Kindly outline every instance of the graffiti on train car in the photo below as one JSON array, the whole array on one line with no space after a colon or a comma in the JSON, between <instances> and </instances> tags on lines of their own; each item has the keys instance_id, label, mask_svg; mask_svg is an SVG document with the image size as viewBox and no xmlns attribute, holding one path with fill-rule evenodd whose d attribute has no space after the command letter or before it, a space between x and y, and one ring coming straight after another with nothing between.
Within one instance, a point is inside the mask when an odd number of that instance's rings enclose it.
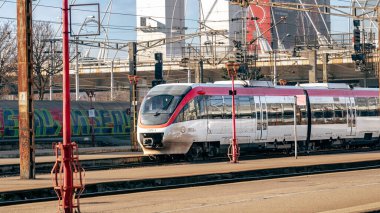
<instances>
[{"instance_id":1,"label":"graffiti on train car","mask_svg":"<svg viewBox=\"0 0 380 213\"><path fill-rule=\"evenodd\" d=\"M129 125L130 121L125 111L119 110L95 110L95 116L93 119L94 133L97 135L106 135L111 134L115 135L120 134L125 134L129 133L130 126ZM40 108L35 110L34 116L35 124L35 137L57 137L62 136L62 112L59 110L52 110L50 111L47 109ZM17 138L19 133L18 113L18 109L0 109L0 138ZM90 135L92 126L91 122L91 118L88 117L88 110L72 110L71 113L72 136L77 136Z\"/></svg>"},{"instance_id":2,"label":"graffiti on train car","mask_svg":"<svg viewBox=\"0 0 380 213\"><path fill-rule=\"evenodd\" d=\"M3 122L4 128L3 137L18 137L18 129L19 125L18 120L18 110L12 109L3 109Z\"/></svg>"}]
</instances>

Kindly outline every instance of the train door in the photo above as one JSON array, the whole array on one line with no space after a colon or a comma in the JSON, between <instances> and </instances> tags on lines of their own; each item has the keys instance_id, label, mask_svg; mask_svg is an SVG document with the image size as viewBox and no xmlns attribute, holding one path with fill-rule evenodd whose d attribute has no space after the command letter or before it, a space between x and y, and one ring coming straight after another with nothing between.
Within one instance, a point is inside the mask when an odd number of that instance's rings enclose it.
<instances>
[{"instance_id":1,"label":"train door","mask_svg":"<svg viewBox=\"0 0 380 213\"><path fill-rule=\"evenodd\" d=\"M356 109L355 102L353 97L349 97L351 98L346 98L346 102L347 118L347 134L348 136L352 136L356 135Z\"/></svg>"},{"instance_id":2,"label":"train door","mask_svg":"<svg viewBox=\"0 0 380 213\"><path fill-rule=\"evenodd\" d=\"M235 98L237 112L236 117L236 127L237 135L240 136L249 137L249 138L254 135L255 130L254 121L252 113L256 112L255 111L251 109L254 108L254 103L252 98L248 96L237 96L236 100Z\"/></svg>"},{"instance_id":3,"label":"train door","mask_svg":"<svg viewBox=\"0 0 380 213\"><path fill-rule=\"evenodd\" d=\"M267 110L267 106L266 102L265 97L261 96L255 96L254 99L255 103L256 123L256 139L259 140L263 140L267 138L268 132L268 123Z\"/></svg>"}]
</instances>

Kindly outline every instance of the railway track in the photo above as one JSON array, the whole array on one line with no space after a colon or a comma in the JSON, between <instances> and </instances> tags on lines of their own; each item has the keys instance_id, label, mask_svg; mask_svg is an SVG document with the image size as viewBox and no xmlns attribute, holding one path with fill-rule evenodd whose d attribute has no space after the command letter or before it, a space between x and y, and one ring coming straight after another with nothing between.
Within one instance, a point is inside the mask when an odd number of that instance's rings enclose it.
<instances>
[{"instance_id":1,"label":"railway track","mask_svg":"<svg viewBox=\"0 0 380 213\"><path fill-rule=\"evenodd\" d=\"M228 161L227 156L222 156L199 160L189 162L183 159L171 159L167 158L158 160L147 156L128 156L124 157L119 157L115 158L103 159L81 160L80 162L82 167L87 171L92 171L112 169L128 168L143 167L153 166L170 165L176 164L197 163L204 163L219 162ZM311 153L300 152L299 156L312 155L335 154L352 153L359 152L372 151L376 151L380 150L380 146L375 148L364 148L353 150L337 150L319 151L309 152ZM292 153L290 154L271 152L267 153L263 152L253 154L251 153L243 155L238 158L241 160L249 160L271 158L288 157L292 155ZM15 176L19 175L19 164L9 164L7 165L0 165L0 177L4 177ZM53 168L54 162L46 162L42 163L36 163L36 174L45 174L50 173L52 168Z\"/></svg>"},{"instance_id":2,"label":"railway track","mask_svg":"<svg viewBox=\"0 0 380 213\"><path fill-rule=\"evenodd\" d=\"M157 178L138 180L129 180L114 182L96 183L86 185L86 192L80 197L84 198L89 197L104 196L131 193L182 188L189 187L202 186L231 183L257 180L278 178L295 176L310 175L358 170L373 169L380 168L380 160L369 160L371 161L314 165L310 165L280 168L263 169L246 171L241 171L187 176L177 177ZM7 192L0 193L0 206L18 205L27 203L52 201L57 199L51 187L38 189Z\"/></svg>"}]
</instances>

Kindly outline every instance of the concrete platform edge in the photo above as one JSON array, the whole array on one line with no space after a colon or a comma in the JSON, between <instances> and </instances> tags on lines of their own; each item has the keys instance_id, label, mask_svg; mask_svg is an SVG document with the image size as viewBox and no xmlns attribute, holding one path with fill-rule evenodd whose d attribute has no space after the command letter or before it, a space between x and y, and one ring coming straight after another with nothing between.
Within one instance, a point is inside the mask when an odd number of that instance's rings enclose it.
<instances>
[{"instance_id":1,"label":"concrete platform edge","mask_svg":"<svg viewBox=\"0 0 380 213\"><path fill-rule=\"evenodd\" d=\"M220 184L247 181L269 179L296 176L310 175L326 173L349 171L380 168L380 160L372 160L368 161L352 162L343 163L325 164L278 168L264 169L258 169L254 170L233 172L210 174L176 177L155 178L135 180L129 180L113 182L104 182L86 185L86 189L84 194L80 197L87 197L102 196L118 194L133 193L145 191L163 190L168 189L190 187L199 186ZM51 186L47 188L44 188L28 190L12 191L4 192L0 193L0 206L13 205L24 203L39 202L53 200L57 199Z\"/></svg>"}]
</instances>

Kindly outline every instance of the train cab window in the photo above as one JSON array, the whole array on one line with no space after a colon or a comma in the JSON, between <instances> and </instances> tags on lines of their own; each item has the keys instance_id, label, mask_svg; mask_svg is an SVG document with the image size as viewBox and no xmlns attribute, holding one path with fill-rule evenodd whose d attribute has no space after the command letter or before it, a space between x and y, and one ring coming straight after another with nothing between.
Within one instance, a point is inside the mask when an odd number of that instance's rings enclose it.
<instances>
[{"instance_id":1,"label":"train cab window","mask_svg":"<svg viewBox=\"0 0 380 213\"><path fill-rule=\"evenodd\" d=\"M197 115L197 119L207 119L206 101L207 96L199 96L195 98L196 103Z\"/></svg>"},{"instance_id":2,"label":"train cab window","mask_svg":"<svg viewBox=\"0 0 380 213\"><path fill-rule=\"evenodd\" d=\"M237 103L237 118L246 119L250 119L252 116L253 112L251 108L251 101L249 96L239 96L237 100L238 100Z\"/></svg>"},{"instance_id":3,"label":"train cab window","mask_svg":"<svg viewBox=\"0 0 380 213\"><path fill-rule=\"evenodd\" d=\"M369 99L368 97L368 116L378 116L378 98L374 97L370 97Z\"/></svg>"},{"instance_id":4,"label":"train cab window","mask_svg":"<svg viewBox=\"0 0 380 213\"><path fill-rule=\"evenodd\" d=\"M210 119L222 119L223 117L223 100L222 96L209 96L208 100L207 109L208 115Z\"/></svg>"},{"instance_id":5,"label":"train cab window","mask_svg":"<svg viewBox=\"0 0 380 213\"><path fill-rule=\"evenodd\" d=\"M141 120L142 124L147 125L157 125L166 123L169 119L176 108L182 97L180 96L175 96L167 94L159 94L161 95L150 96L146 96L141 106Z\"/></svg>"},{"instance_id":6,"label":"train cab window","mask_svg":"<svg viewBox=\"0 0 380 213\"><path fill-rule=\"evenodd\" d=\"M226 119L231 119L232 117L232 98L229 96L225 96L223 97L224 103L224 114L223 118Z\"/></svg>"},{"instance_id":7,"label":"train cab window","mask_svg":"<svg viewBox=\"0 0 380 213\"><path fill-rule=\"evenodd\" d=\"M293 104L289 103L284 103L283 105L282 103L283 111L283 125L290 125L294 124L294 109Z\"/></svg>"},{"instance_id":8,"label":"train cab window","mask_svg":"<svg viewBox=\"0 0 380 213\"><path fill-rule=\"evenodd\" d=\"M282 108L281 104L273 103L269 103L267 104L268 114L268 125L271 126L282 125Z\"/></svg>"}]
</instances>

